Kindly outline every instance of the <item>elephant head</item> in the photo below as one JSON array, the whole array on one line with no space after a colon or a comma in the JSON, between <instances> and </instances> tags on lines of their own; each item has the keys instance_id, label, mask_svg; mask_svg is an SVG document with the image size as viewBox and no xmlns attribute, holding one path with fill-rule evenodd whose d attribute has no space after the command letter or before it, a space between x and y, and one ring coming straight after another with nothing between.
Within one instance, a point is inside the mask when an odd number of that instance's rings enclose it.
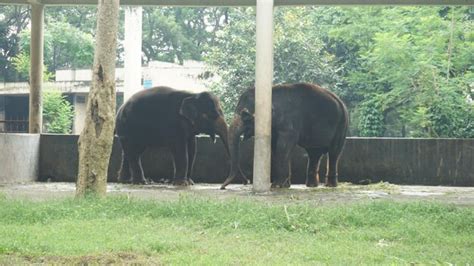
<instances>
[{"instance_id":1,"label":"elephant head","mask_svg":"<svg viewBox=\"0 0 474 266\"><path fill-rule=\"evenodd\" d=\"M228 155L229 155L228 132L228 128L224 118L224 116L218 100L215 96L207 92L204 92L185 98L180 107L179 113L190 121L194 129L196 134L203 133L209 135L215 144L215 135L217 134L222 140Z\"/></svg>"},{"instance_id":2,"label":"elephant head","mask_svg":"<svg viewBox=\"0 0 474 266\"><path fill-rule=\"evenodd\" d=\"M249 181L241 170L240 163L240 138L243 134L245 141L253 136L254 136L254 113L255 99L254 90L248 90L241 96L235 112L233 120L229 130L229 142L231 161L230 174L220 188L223 189L238 176L244 179L244 184L250 183Z\"/></svg>"}]
</instances>

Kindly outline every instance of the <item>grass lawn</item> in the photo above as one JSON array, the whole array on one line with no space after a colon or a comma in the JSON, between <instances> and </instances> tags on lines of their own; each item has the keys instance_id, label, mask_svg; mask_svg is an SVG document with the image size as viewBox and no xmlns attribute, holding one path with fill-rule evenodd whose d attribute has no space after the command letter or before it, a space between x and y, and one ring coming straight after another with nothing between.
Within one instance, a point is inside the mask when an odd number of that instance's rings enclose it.
<instances>
[{"instance_id":1,"label":"grass lawn","mask_svg":"<svg viewBox=\"0 0 474 266\"><path fill-rule=\"evenodd\" d=\"M338 264L406 264L410 263L437 264L455 263L465 265L474 263L474 209L421 202L400 203L379 201L366 203L312 206L307 203L284 205L280 203L261 203L248 200L232 200L198 199L182 196L179 201L163 202L116 197L99 200L95 199L77 200L72 199L41 202L10 200L0 196L0 264L35 263L129 263L182 264L263 264L267 265Z\"/></svg>"}]
</instances>

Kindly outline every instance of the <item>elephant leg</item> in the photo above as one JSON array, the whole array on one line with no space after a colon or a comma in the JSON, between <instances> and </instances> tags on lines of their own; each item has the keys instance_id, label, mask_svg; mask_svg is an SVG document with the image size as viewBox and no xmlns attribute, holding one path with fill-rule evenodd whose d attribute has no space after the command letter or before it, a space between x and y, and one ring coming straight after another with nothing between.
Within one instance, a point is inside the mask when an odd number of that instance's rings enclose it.
<instances>
[{"instance_id":1,"label":"elephant leg","mask_svg":"<svg viewBox=\"0 0 474 266\"><path fill-rule=\"evenodd\" d=\"M307 168L306 185L308 187L317 187L319 184L319 169L321 156L325 153L324 150L316 148L308 148L306 150L308 154L309 159Z\"/></svg>"},{"instance_id":2,"label":"elephant leg","mask_svg":"<svg viewBox=\"0 0 474 266\"><path fill-rule=\"evenodd\" d=\"M129 166L132 174L132 183L135 184L147 184L147 182L144 176L144 173L141 162L141 155L144 150L145 149L138 149L136 148L131 151L130 150L128 158L129 162Z\"/></svg>"},{"instance_id":3,"label":"elephant leg","mask_svg":"<svg viewBox=\"0 0 474 266\"><path fill-rule=\"evenodd\" d=\"M325 185L329 187L336 187L338 182L338 163L340 155L340 151L336 152L333 152L329 151L328 156L327 172L326 176Z\"/></svg>"},{"instance_id":4,"label":"elephant leg","mask_svg":"<svg viewBox=\"0 0 474 266\"><path fill-rule=\"evenodd\" d=\"M193 169L195 160L196 150L196 138L197 137L194 136L190 137L187 144L188 162L188 168L187 175L190 185L194 185L194 183L192 179L193 173Z\"/></svg>"},{"instance_id":5,"label":"elephant leg","mask_svg":"<svg viewBox=\"0 0 474 266\"><path fill-rule=\"evenodd\" d=\"M272 183L272 187L278 188L285 187L289 187L290 185L289 176L290 178L290 160L291 154L297 142L297 134L293 132L279 132L275 150L274 155L275 156L273 169L276 172L271 174L275 177L275 181Z\"/></svg>"},{"instance_id":6,"label":"elephant leg","mask_svg":"<svg viewBox=\"0 0 474 266\"><path fill-rule=\"evenodd\" d=\"M291 154L290 157L288 161L288 177L284 183L283 182L282 187L286 187L287 188L291 187L292 170Z\"/></svg>"},{"instance_id":7,"label":"elephant leg","mask_svg":"<svg viewBox=\"0 0 474 266\"><path fill-rule=\"evenodd\" d=\"M278 174L280 170L279 169L279 160L280 160L276 154L276 149L272 151L271 168L271 178L272 184L275 183L274 187L289 188L291 185L291 172L292 174L291 167L291 158L288 159L288 171L284 171L289 173L286 179L282 181L280 185L277 185L277 182L279 182Z\"/></svg>"},{"instance_id":8,"label":"elephant leg","mask_svg":"<svg viewBox=\"0 0 474 266\"><path fill-rule=\"evenodd\" d=\"M188 171L188 154L187 147L188 147L187 143L185 141L181 142L176 142L173 148L173 154L175 169L175 173L173 183L173 185L182 186L188 186L189 182L187 177Z\"/></svg>"},{"instance_id":9,"label":"elephant leg","mask_svg":"<svg viewBox=\"0 0 474 266\"><path fill-rule=\"evenodd\" d=\"M119 171L119 177L118 175L117 181L120 183L132 183L130 170L129 163L128 154L123 151L122 152L122 160L121 167Z\"/></svg>"},{"instance_id":10,"label":"elephant leg","mask_svg":"<svg viewBox=\"0 0 474 266\"><path fill-rule=\"evenodd\" d=\"M145 149L145 147L134 143L130 143L130 142L124 139L120 139L123 151L122 164L120 173L119 177L119 181L126 181L131 182L135 184L147 184L146 180L144 177L143 169L141 163L141 155ZM129 176L131 173L131 177Z\"/></svg>"}]
</instances>

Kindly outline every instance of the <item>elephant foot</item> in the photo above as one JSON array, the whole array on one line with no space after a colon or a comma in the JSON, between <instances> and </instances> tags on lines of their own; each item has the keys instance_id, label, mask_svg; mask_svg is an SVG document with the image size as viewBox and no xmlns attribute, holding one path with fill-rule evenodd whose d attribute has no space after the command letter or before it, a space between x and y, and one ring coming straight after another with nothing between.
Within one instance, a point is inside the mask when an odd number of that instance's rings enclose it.
<instances>
[{"instance_id":1,"label":"elephant foot","mask_svg":"<svg viewBox=\"0 0 474 266\"><path fill-rule=\"evenodd\" d=\"M318 187L320 182L319 183L320 178L319 180L319 174L316 174L315 178L311 172L309 175L308 173L308 176L306 180L306 187Z\"/></svg>"},{"instance_id":2,"label":"elephant foot","mask_svg":"<svg viewBox=\"0 0 474 266\"><path fill-rule=\"evenodd\" d=\"M232 182L235 177L236 176L229 176L224 182L221 186L220 189L222 190L226 189L226 186Z\"/></svg>"},{"instance_id":3,"label":"elephant foot","mask_svg":"<svg viewBox=\"0 0 474 266\"><path fill-rule=\"evenodd\" d=\"M283 180L281 180L277 182L272 183L272 188L289 188L291 185L290 180L287 178Z\"/></svg>"},{"instance_id":4,"label":"elephant foot","mask_svg":"<svg viewBox=\"0 0 474 266\"><path fill-rule=\"evenodd\" d=\"M307 180L306 185L306 187L317 187L320 185L316 182L308 182Z\"/></svg>"},{"instance_id":5,"label":"elephant foot","mask_svg":"<svg viewBox=\"0 0 474 266\"><path fill-rule=\"evenodd\" d=\"M146 185L150 183L144 178L136 178L138 179L133 179L132 182L132 184L141 185Z\"/></svg>"},{"instance_id":6,"label":"elephant foot","mask_svg":"<svg viewBox=\"0 0 474 266\"><path fill-rule=\"evenodd\" d=\"M174 179L172 183L172 185L177 186L189 186L193 184L195 183L191 183L192 181L190 183L189 179Z\"/></svg>"},{"instance_id":7,"label":"elephant foot","mask_svg":"<svg viewBox=\"0 0 474 266\"><path fill-rule=\"evenodd\" d=\"M117 182L123 184L130 184L132 183L132 179L130 178L131 179L126 179L122 178L118 177L120 178L117 178Z\"/></svg>"},{"instance_id":8,"label":"elephant foot","mask_svg":"<svg viewBox=\"0 0 474 266\"><path fill-rule=\"evenodd\" d=\"M337 186L338 180L337 182L337 177L326 177L325 184L326 187L337 187Z\"/></svg>"},{"instance_id":9,"label":"elephant foot","mask_svg":"<svg viewBox=\"0 0 474 266\"><path fill-rule=\"evenodd\" d=\"M227 185L231 183L234 180L235 176L231 176L227 178L221 186L220 188L221 190L225 190ZM243 180L243 185L246 185L251 183L249 179L248 179L244 176L243 175L241 176Z\"/></svg>"}]
</instances>

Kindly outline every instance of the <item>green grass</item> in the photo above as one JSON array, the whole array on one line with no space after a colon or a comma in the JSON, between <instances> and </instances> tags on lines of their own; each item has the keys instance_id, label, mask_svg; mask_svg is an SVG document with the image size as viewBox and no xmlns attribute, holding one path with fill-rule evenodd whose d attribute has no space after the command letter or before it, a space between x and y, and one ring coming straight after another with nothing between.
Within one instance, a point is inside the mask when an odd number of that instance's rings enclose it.
<instances>
[{"instance_id":1,"label":"green grass","mask_svg":"<svg viewBox=\"0 0 474 266\"><path fill-rule=\"evenodd\" d=\"M124 197L111 197L101 200L61 200L41 202L10 200L0 197L0 264L9 264L38 262L55 263L126 263L130 262L168 264L255 264L276 265L327 264L406 264L410 263L437 264L455 263L464 265L474 263L474 209L419 202L408 203L378 202L311 207L308 203L287 206L277 203L267 204L248 201L199 199L183 196L179 201L169 202L146 201Z\"/></svg>"}]
</instances>

